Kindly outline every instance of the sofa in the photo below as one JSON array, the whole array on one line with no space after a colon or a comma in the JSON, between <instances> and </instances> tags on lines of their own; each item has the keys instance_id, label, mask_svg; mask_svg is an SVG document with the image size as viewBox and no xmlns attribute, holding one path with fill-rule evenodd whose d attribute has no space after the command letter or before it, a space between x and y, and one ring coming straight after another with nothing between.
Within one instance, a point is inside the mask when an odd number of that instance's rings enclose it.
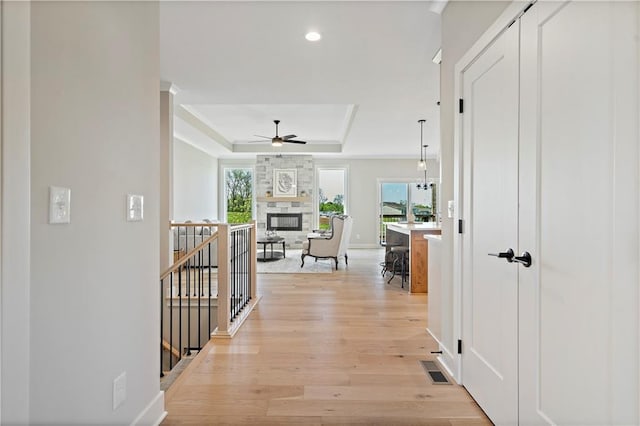
<instances>
[{"instance_id":1,"label":"sofa","mask_svg":"<svg viewBox=\"0 0 640 426\"><path fill-rule=\"evenodd\" d=\"M172 224L174 259L178 259L185 255L191 250L199 245L217 231L216 224L211 221L205 220L196 224L189 220L179 224ZM211 245L211 255L209 258L209 247L205 247L203 254L199 260L198 256L194 258L195 266L208 267L210 258L212 267L217 267L218 263L218 254L217 249L218 241L214 240Z\"/></svg>"}]
</instances>

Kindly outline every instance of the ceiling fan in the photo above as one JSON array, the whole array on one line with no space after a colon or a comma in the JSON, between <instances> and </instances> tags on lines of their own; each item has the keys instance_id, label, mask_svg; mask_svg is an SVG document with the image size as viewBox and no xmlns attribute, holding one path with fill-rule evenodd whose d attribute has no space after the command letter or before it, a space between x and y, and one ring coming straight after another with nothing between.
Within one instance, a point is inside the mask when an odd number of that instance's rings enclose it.
<instances>
[{"instance_id":1,"label":"ceiling fan","mask_svg":"<svg viewBox=\"0 0 640 426\"><path fill-rule=\"evenodd\" d=\"M274 120L276 128L276 132L275 137L270 137L259 135L254 135L259 137L271 140L272 146L276 147L280 147L284 143L290 143L305 144L308 142L299 140L294 140L297 136L294 134L283 136L278 136L278 126L281 120ZM264 142L262 141L250 141L253 142Z\"/></svg>"}]
</instances>

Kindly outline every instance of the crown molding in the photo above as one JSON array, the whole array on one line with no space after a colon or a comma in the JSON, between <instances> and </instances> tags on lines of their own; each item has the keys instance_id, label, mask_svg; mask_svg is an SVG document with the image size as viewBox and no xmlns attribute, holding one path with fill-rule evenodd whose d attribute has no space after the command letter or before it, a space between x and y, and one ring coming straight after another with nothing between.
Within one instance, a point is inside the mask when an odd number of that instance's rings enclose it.
<instances>
[{"instance_id":1,"label":"crown molding","mask_svg":"<svg viewBox=\"0 0 640 426\"><path fill-rule=\"evenodd\" d=\"M348 136L351 130L356 114L358 110L358 105L352 104L348 106L344 121L343 126L341 137L341 142L344 147Z\"/></svg>"},{"instance_id":2,"label":"crown molding","mask_svg":"<svg viewBox=\"0 0 640 426\"><path fill-rule=\"evenodd\" d=\"M230 151L234 151L233 145L223 136L216 131L198 116L184 106L182 105L177 105L174 110L174 114L199 131L206 135L212 140L226 149Z\"/></svg>"},{"instance_id":3,"label":"crown molding","mask_svg":"<svg viewBox=\"0 0 640 426\"><path fill-rule=\"evenodd\" d=\"M284 144L280 147L274 147L268 142L263 144L253 144L239 143L233 144L233 153L286 153L298 153L302 154L309 153L338 153L342 152L342 145L334 143L312 144L301 145L297 144Z\"/></svg>"}]
</instances>

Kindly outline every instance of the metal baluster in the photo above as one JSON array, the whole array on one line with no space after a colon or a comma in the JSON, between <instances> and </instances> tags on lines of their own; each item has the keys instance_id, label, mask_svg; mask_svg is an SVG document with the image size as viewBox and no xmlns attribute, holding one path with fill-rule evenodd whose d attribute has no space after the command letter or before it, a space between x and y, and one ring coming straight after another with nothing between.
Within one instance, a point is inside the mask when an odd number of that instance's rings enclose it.
<instances>
[{"instance_id":1,"label":"metal baluster","mask_svg":"<svg viewBox=\"0 0 640 426\"><path fill-rule=\"evenodd\" d=\"M239 247L238 254L238 306L237 313L239 314L243 307L244 291L243 287L244 283L243 271L244 267L244 262L243 255L244 251L243 230L239 230L237 234L238 236Z\"/></svg>"},{"instance_id":2,"label":"metal baluster","mask_svg":"<svg viewBox=\"0 0 640 426\"><path fill-rule=\"evenodd\" d=\"M177 244L175 248L174 246L174 250L177 250L179 254L180 248L180 228L181 228L180 226L176 226L176 230L177 238L174 238L177 240Z\"/></svg>"},{"instance_id":3,"label":"metal baluster","mask_svg":"<svg viewBox=\"0 0 640 426\"><path fill-rule=\"evenodd\" d=\"M242 230L238 230L236 233L236 238L238 242L238 250L236 254L236 311L236 317L242 308Z\"/></svg>"},{"instance_id":4,"label":"metal baluster","mask_svg":"<svg viewBox=\"0 0 640 426\"><path fill-rule=\"evenodd\" d=\"M212 245L210 242L209 247L209 251L208 255L209 259L208 266L208 303L207 308L208 314L207 312L208 318L208 331L207 336L211 336L211 298L212 294L211 287L211 280L212 270L211 253Z\"/></svg>"},{"instance_id":5,"label":"metal baluster","mask_svg":"<svg viewBox=\"0 0 640 426\"><path fill-rule=\"evenodd\" d=\"M202 271L203 267L201 262L197 272L198 292L198 296L197 300L198 306L197 310L198 314L198 350L200 351L202 347L201 326L201 303L202 291L201 293L202 285ZM202 253L200 257L202 260Z\"/></svg>"},{"instance_id":6,"label":"metal baluster","mask_svg":"<svg viewBox=\"0 0 640 426\"><path fill-rule=\"evenodd\" d=\"M232 322L235 318L235 303L236 277L235 273L236 265L236 253L237 247L236 240L236 233L232 230L231 240L232 242L232 255L231 259L232 264L231 268L231 285L232 289L230 297L230 305L231 311L230 313Z\"/></svg>"},{"instance_id":7,"label":"metal baluster","mask_svg":"<svg viewBox=\"0 0 640 426\"><path fill-rule=\"evenodd\" d=\"M234 317L238 317L237 316L239 312L240 302L240 276L239 271L241 266L240 261L241 242L239 237L240 233L239 231L236 231L234 235L235 235L235 244L236 248L234 257L235 261L234 275L235 277L235 289L234 296L235 302Z\"/></svg>"},{"instance_id":8,"label":"metal baluster","mask_svg":"<svg viewBox=\"0 0 640 426\"><path fill-rule=\"evenodd\" d=\"M243 274L242 276L243 268L243 258L242 260L243 252L243 247L242 230L239 230L237 234L238 242L238 265L237 269L238 279L238 291L237 298L238 302L237 311L237 316L241 312L242 308L243 290Z\"/></svg>"},{"instance_id":9,"label":"metal baluster","mask_svg":"<svg viewBox=\"0 0 640 426\"><path fill-rule=\"evenodd\" d=\"M186 263L179 267L178 289L179 307L179 356L178 361L180 361L182 357L182 347L183 349L182 342L182 272L186 264Z\"/></svg>"},{"instance_id":10,"label":"metal baluster","mask_svg":"<svg viewBox=\"0 0 640 426\"><path fill-rule=\"evenodd\" d=\"M234 246L233 263L234 261L233 274L233 283L234 287L233 294L233 318L235 319L237 313L238 285L238 278L237 274L238 264L238 247L237 230L233 234Z\"/></svg>"},{"instance_id":11,"label":"metal baluster","mask_svg":"<svg viewBox=\"0 0 640 426\"><path fill-rule=\"evenodd\" d=\"M194 256L191 256L187 262L187 286L186 290L187 298L187 349L186 354L187 356L191 355L191 308L191 269L192 271L191 262Z\"/></svg>"},{"instance_id":12,"label":"metal baluster","mask_svg":"<svg viewBox=\"0 0 640 426\"><path fill-rule=\"evenodd\" d=\"M193 281L193 297L197 297L197 287L196 289L197 278L198 268L200 267L201 263L201 251L199 251L193 255L194 259Z\"/></svg>"},{"instance_id":13,"label":"metal baluster","mask_svg":"<svg viewBox=\"0 0 640 426\"><path fill-rule=\"evenodd\" d=\"M238 272L237 274L238 266L238 233L232 231L233 233L232 237L233 241L233 268L231 268L232 274L233 274L231 278L233 285L233 290L231 293L231 303L233 307L231 310L231 316L235 321L237 311L238 289Z\"/></svg>"},{"instance_id":14,"label":"metal baluster","mask_svg":"<svg viewBox=\"0 0 640 426\"><path fill-rule=\"evenodd\" d=\"M170 308L169 313L169 333L170 355L169 357L170 361L170 371L173 367L173 281L174 271L170 275L170 291L169 304ZM163 306L164 309L164 303Z\"/></svg>"},{"instance_id":15,"label":"metal baluster","mask_svg":"<svg viewBox=\"0 0 640 426\"><path fill-rule=\"evenodd\" d=\"M247 276L247 304L251 299L251 260L250 256L251 252L251 229L249 228L246 232L247 243L246 254ZM283 258L285 253L283 251Z\"/></svg>"},{"instance_id":16,"label":"metal baluster","mask_svg":"<svg viewBox=\"0 0 640 426\"><path fill-rule=\"evenodd\" d=\"M204 262L205 258L204 254L204 250L206 249L210 250L209 245L210 247L210 243L208 243L207 246L203 247L201 257L202 261L201 266L199 270L200 279L200 283L199 287L200 295L202 298L204 295L204 275L205 271Z\"/></svg>"},{"instance_id":17,"label":"metal baluster","mask_svg":"<svg viewBox=\"0 0 640 426\"><path fill-rule=\"evenodd\" d=\"M243 259L242 263L243 275L243 283L242 281L243 287L242 291L243 295L242 297L243 299L243 309L246 305L246 301L247 273L247 230L246 227L243 231L242 240L243 238L243 253L242 255Z\"/></svg>"},{"instance_id":18,"label":"metal baluster","mask_svg":"<svg viewBox=\"0 0 640 426\"><path fill-rule=\"evenodd\" d=\"M160 285L160 300L161 304L160 327L161 342L160 349L160 377L164 377L163 368L163 345L162 343L164 338L163 331L163 288L164 280L161 280ZM171 353L169 350L169 354L171 355Z\"/></svg>"}]
</instances>

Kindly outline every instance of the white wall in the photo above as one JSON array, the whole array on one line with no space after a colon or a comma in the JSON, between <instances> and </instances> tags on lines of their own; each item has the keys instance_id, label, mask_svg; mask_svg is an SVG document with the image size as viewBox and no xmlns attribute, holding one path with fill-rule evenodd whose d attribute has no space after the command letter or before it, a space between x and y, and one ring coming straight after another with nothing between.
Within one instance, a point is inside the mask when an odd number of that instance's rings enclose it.
<instances>
[{"instance_id":1,"label":"white wall","mask_svg":"<svg viewBox=\"0 0 640 426\"><path fill-rule=\"evenodd\" d=\"M137 420L148 423L159 420L163 410L163 395L159 390L159 307L157 290L159 269L159 21L158 4L153 2L37 2L32 4L31 29L31 108L31 167L31 280L30 420L35 423L128 424ZM71 224L48 225L48 188L51 184L71 188ZM125 222L126 193L144 194L144 222ZM112 380L122 372L127 372L127 400L117 411L112 411Z\"/></svg>"},{"instance_id":2,"label":"white wall","mask_svg":"<svg viewBox=\"0 0 640 426\"><path fill-rule=\"evenodd\" d=\"M218 219L218 163L217 159L202 151L186 143L174 139L173 152L173 180L174 220L180 222L187 220L198 221L205 219Z\"/></svg>"},{"instance_id":3,"label":"white wall","mask_svg":"<svg viewBox=\"0 0 640 426\"><path fill-rule=\"evenodd\" d=\"M367 159L333 160L316 158L314 162L315 167L332 166L348 166L348 213L354 218L353 223L350 246L355 247L378 247L378 213L377 209L378 197L377 179L382 178L392 179L397 178L403 178L413 182L424 176L417 171L417 155L415 159L380 160L374 159ZM427 160L427 178L436 180L439 176L439 163L434 160Z\"/></svg>"},{"instance_id":4,"label":"white wall","mask_svg":"<svg viewBox=\"0 0 640 426\"><path fill-rule=\"evenodd\" d=\"M1 340L2 344L0 377L1 381L0 424L25 423L29 421L30 292L29 247L30 162L29 129L30 51L29 2L0 2L2 9L2 138L2 179L2 221L1 242L2 246L1 263Z\"/></svg>"}]
</instances>

